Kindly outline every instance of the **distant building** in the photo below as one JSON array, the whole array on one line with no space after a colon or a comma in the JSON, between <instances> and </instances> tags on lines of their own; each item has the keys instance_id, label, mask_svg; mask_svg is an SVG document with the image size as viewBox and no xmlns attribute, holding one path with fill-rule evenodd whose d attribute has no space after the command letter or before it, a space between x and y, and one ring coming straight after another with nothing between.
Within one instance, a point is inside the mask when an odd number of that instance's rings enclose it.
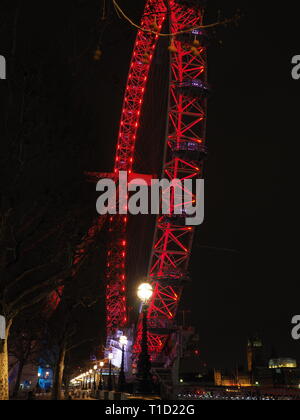
<instances>
[{"instance_id":1,"label":"distant building","mask_svg":"<svg viewBox=\"0 0 300 420\"><path fill-rule=\"evenodd\" d=\"M262 340L257 336L248 339L247 352L247 359L248 371L250 374L256 371L255 370L255 369L266 366L266 358L264 352L264 348Z\"/></svg>"},{"instance_id":2,"label":"distant building","mask_svg":"<svg viewBox=\"0 0 300 420\"><path fill-rule=\"evenodd\" d=\"M122 331L121 330L117 331L114 339L110 338L107 342L107 346L105 354L105 357L108 358L108 354L111 353L113 354L112 365L117 368L121 368L122 356L122 347L119 341L120 337L125 335L127 338L127 344L125 348L124 361L124 369L126 373L131 373L132 364L131 355L131 350L133 345L134 339L134 327L130 327L132 328L127 328Z\"/></svg>"},{"instance_id":3,"label":"distant building","mask_svg":"<svg viewBox=\"0 0 300 420\"><path fill-rule=\"evenodd\" d=\"M214 373L214 383L216 386L225 387L251 387L251 384L250 375L246 372L241 371L237 369L237 371L233 373L223 372L220 370L215 370Z\"/></svg>"},{"instance_id":4,"label":"distant building","mask_svg":"<svg viewBox=\"0 0 300 420\"><path fill-rule=\"evenodd\" d=\"M293 359L289 358L278 358L276 359L271 359L269 362L269 370L272 373L273 383L275 387L300 387L300 369L298 368L297 361Z\"/></svg>"},{"instance_id":5,"label":"distant building","mask_svg":"<svg viewBox=\"0 0 300 420\"><path fill-rule=\"evenodd\" d=\"M220 370L214 370L214 382L216 386L222 386L222 374Z\"/></svg>"},{"instance_id":6,"label":"distant building","mask_svg":"<svg viewBox=\"0 0 300 420\"><path fill-rule=\"evenodd\" d=\"M244 372L238 369L234 372L223 372L219 370L215 370L214 377L214 382L216 386L223 387L261 387L273 389L278 388L300 388L300 371L296 360L291 358L282 358L274 357L269 360L266 357L263 342L258 336L256 336L248 340L247 349L247 372Z\"/></svg>"},{"instance_id":7,"label":"distant building","mask_svg":"<svg viewBox=\"0 0 300 420\"><path fill-rule=\"evenodd\" d=\"M279 358L275 359L271 359L269 362L269 368L272 369L278 369L293 368L291 369L297 368L297 362L295 359L287 358Z\"/></svg>"}]
</instances>

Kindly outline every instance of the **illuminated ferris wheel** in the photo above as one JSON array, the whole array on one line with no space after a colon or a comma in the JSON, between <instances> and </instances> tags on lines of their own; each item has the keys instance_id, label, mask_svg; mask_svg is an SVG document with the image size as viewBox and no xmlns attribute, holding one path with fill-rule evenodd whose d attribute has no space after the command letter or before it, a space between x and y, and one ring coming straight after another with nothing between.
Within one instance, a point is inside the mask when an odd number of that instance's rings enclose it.
<instances>
[{"instance_id":1,"label":"illuminated ferris wheel","mask_svg":"<svg viewBox=\"0 0 300 420\"><path fill-rule=\"evenodd\" d=\"M206 105L208 92L207 79L206 36L203 26L203 2L198 0L191 1L175 0L147 0L134 46L124 98L114 166L114 172L109 176L117 178L122 170L134 176L136 143L143 140L139 137L139 126L144 109L143 105L154 55L161 39L166 35L170 40L169 50L168 107L166 117L166 135L164 141L164 152L162 156L163 178L170 180L177 179L181 180L202 178L204 160L206 156L205 140L206 120ZM147 279L152 283L154 293L149 305L148 316L149 328L148 332L149 348L152 360L158 359L170 335L176 328L176 315L184 284L188 278L188 267L191 254L194 232L194 227L186 226L185 220L187 216L183 211L180 215L170 210L170 214L157 217ZM106 330L108 343L114 340L117 331L126 328L128 322L127 309L127 254L128 240L127 235L128 215L116 215L109 218L109 230L111 239L107 255L106 294ZM133 353L139 352L141 337L141 320L138 321ZM194 193L190 190L189 202L194 202Z\"/></svg>"}]
</instances>

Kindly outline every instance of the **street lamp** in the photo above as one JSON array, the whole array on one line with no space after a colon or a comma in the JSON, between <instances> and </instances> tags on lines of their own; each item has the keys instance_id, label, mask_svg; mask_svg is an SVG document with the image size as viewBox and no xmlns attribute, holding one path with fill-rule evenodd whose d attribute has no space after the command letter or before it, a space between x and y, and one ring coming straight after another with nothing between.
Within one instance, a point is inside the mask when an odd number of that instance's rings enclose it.
<instances>
[{"instance_id":1,"label":"street lamp","mask_svg":"<svg viewBox=\"0 0 300 420\"><path fill-rule=\"evenodd\" d=\"M41 374L39 371L37 376L38 376L36 388L37 393L38 392L40 388L40 384Z\"/></svg>"},{"instance_id":2,"label":"street lamp","mask_svg":"<svg viewBox=\"0 0 300 420\"><path fill-rule=\"evenodd\" d=\"M147 283L142 283L138 288L137 295L144 305L148 303L153 294L153 289L151 284Z\"/></svg>"},{"instance_id":3,"label":"street lamp","mask_svg":"<svg viewBox=\"0 0 300 420\"><path fill-rule=\"evenodd\" d=\"M89 389L92 389L92 377L93 371L91 368L89 371Z\"/></svg>"},{"instance_id":4,"label":"street lamp","mask_svg":"<svg viewBox=\"0 0 300 420\"><path fill-rule=\"evenodd\" d=\"M113 386L112 385L112 367L113 353L109 353L108 357L109 361L109 369L108 386L108 391L112 391Z\"/></svg>"},{"instance_id":5,"label":"street lamp","mask_svg":"<svg viewBox=\"0 0 300 420\"><path fill-rule=\"evenodd\" d=\"M102 371L104 364L104 363L102 360L99 365L100 365L100 374L99 379L98 390L102 390L103 386L102 383L103 385L103 380Z\"/></svg>"},{"instance_id":6,"label":"street lamp","mask_svg":"<svg viewBox=\"0 0 300 420\"><path fill-rule=\"evenodd\" d=\"M125 352L125 348L128 342L127 337L125 336L121 336L119 340L122 350L122 356L120 374L119 373L118 389L121 393L122 392L125 390L126 385L126 381L124 367Z\"/></svg>"},{"instance_id":7,"label":"street lamp","mask_svg":"<svg viewBox=\"0 0 300 420\"><path fill-rule=\"evenodd\" d=\"M98 367L96 366L98 365L94 365L93 370L94 368L94 377L93 388L95 392L97 387L96 384L96 372Z\"/></svg>"},{"instance_id":8,"label":"street lamp","mask_svg":"<svg viewBox=\"0 0 300 420\"><path fill-rule=\"evenodd\" d=\"M142 318L142 331L141 350L138 361L137 366L137 378L139 382L138 387L138 392L144 394L152 393L151 363L150 358L148 350L148 326L147 319L148 307L148 303L151 298L153 294L153 289L150 283L142 283L138 288L137 294L143 305L142 310L143 317Z\"/></svg>"}]
</instances>

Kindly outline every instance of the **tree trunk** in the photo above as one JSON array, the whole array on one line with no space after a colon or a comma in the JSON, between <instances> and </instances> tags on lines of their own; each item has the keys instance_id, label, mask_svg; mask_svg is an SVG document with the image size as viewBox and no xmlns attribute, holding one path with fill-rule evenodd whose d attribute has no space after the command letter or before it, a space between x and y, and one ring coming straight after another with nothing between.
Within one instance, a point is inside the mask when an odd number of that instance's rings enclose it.
<instances>
[{"instance_id":1,"label":"tree trunk","mask_svg":"<svg viewBox=\"0 0 300 420\"><path fill-rule=\"evenodd\" d=\"M0 340L0 400L9 400L9 395L8 376L8 351L7 340Z\"/></svg>"},{"instance_id":2,"label":"tree trunk","mask_svg":"<svg viewBox=\"0 0 300 420\"><path fill-rule=\"evenodd\" d=\"M17 377L16 382L14 387L13 396L14 397L16 397L18 394L20 388L20 384L23 371L24 366L25 364L25 360L20 360L22 361L19 361Z\"/></svg>"},{"instance_id":3,"label":"tree trunk","mask_svg":"<svg viewBox=\"0 0 300 420\"><path fill-rule=\"evenodd\" d=\"M6 327L6 340L0 340L0 400L9 400L9 392L8 371L8 340L10 329L12 324L12 320L9 320Z\"/></svg>"},{"instance_id":4,"label":"tree trunk","mask_svg":"<svg viewBox=\"0 0 300 420\"><path fill-rule=\"evenodd\" d=\"M62 383L64 371L65 362L66 350L66 342L64 341L61 346L57 363L55 370L54 380L53 387L52 396L52 400L61 400L61 395Z\"/></svg>"}]
</instances>

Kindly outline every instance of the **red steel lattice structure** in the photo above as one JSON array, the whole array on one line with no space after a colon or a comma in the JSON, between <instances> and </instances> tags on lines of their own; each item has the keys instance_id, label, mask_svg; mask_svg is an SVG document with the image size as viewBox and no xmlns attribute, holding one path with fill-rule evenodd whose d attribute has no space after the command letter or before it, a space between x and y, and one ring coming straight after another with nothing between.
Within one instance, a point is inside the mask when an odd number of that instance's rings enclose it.
<instances>
[{"instance_id":1,"label":"red steel lattice structure","mask_svg":"<svg viewBox=\"0 0 300 420\"><path fill-rule=\"evenodd\" d=\"M203 166L206 114L206 95L201 91L201 87L205 86L207 69L206 62L206 51L197 38L196 34L201 35L195 30L196 50L188 47L180 35L174 39L174 47L171 59L170 101L168 115L168 134L166 140L166 153L163 171L163 176L170 180L179 179L180 181L202 177ZM188 276L188 267L191 251L194 232L194 228L184 224L185 216L181 217L170 217L160 216L157 220L156 228L148 275L154 287L154 293L148 312L149 331L148 336L150 352L153 360L161 352L170 332L174 329L177 310L184 282ZM170 2L170 23L171 33L178 33L189 27L201 26L202 22L202 16L199 9L183 6L175 2ZM139 325L135 351L139 352L140 342L140 327ZM188 202L194 202L194 194L192 190L187 193L189 197Z\"/></svg>"},{"instance_id":2,"label":"red steel lattice structure","mask_svg":"<svg viewBox=\"0 0 300 420\"><path fill-rule=\"evenodd\" d=\"M206 114L206 102L202 82L206 82L206 51L198 40L191 49L190 41L200 39L199 31L194 34L189 32L187 37L180 35L173 38L173 51L171 55L170 92L168 115L168 130L163 170L165 178L182 180L202 177L202 172ZM138 31L133 53L124 100L113 175L117 178L120 171L127 171L131 175L134 165L134 153L145 92L153 56L158 43L159 35L150 32L154 28L157 32L161 31L166 20L172 33L177 33L202 24L202 14L199 7L186 5L189 2L156 0L147 0L140 27L150 31ZM172 213L169 218L165 216L158 217L150 263L149 276L154 286L154 294L148 311L150 351L153 359L160 353L173 326L184 281L187 277L187 271L195 228L184 225L184 216L172 218ZM108 251L107 264L106 306L107 318L107 337L113 337L116 330L126 326L127 320L126 295L126 255L127 241L126 237L127 215L117 215L110 218L111 244ZM139 351L140 343L139 327L134 351ZM190 191L190 202L194 200L194 192Z\"/></svg>"},{"instance_id":3,"label":"red steel lattice structure","mask_svg":"<svg viewBox=\"0 0 300 420\"><path fill-rule=\"evenodd\" d=\"M144 97L151 64L159 36L156 34L146 33L140 30L137 35L131 62L124 99L115 160L114 173L116 179L120 171L126 171L131 174L133 170L135 146ZM113 337L117 328L121 329L127 324L126 287L126 248L127 242L126 237L127 223L128 219L127 216L117 215L110 218L111 245L110 245L107 257L106 312L107 316L106 321L107 338ZM156 22L158 26L158 31L161 31L165 16L166 7L162 0L148 0L145 9L141 24L144 29L152 30L154 19L154 12L158 13Z\"/></svg>"}]
</instances>

